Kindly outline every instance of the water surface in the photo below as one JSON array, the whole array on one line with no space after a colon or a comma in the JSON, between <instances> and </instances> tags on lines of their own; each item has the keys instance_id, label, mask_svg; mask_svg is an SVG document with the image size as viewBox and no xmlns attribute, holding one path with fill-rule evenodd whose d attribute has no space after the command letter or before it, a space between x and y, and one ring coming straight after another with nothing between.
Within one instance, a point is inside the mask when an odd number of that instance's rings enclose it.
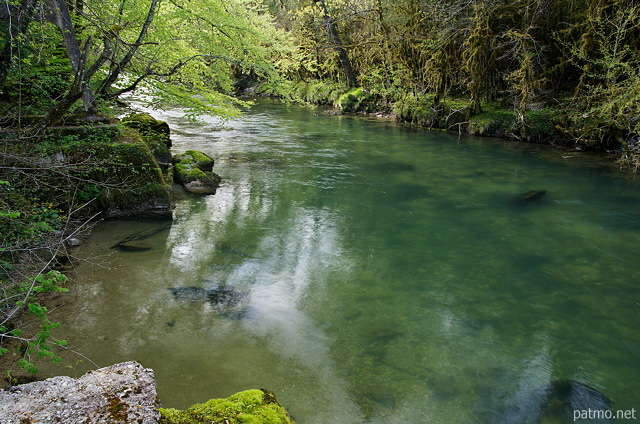
<instances>
[{"instance_id":1,"label":"water surface","mask_svg":"<svg viewBox=\"0 0 640 424\"><path fill-rule=\"evenodd\" d=\"M640 195L637 184L600 158L545 147L426 131L381 120L323 115L322 110L282 105L262 99L245 117L223 124L211 118L204 126L187 122L178 109L153 114L171 123L175 153L195 148L213 156L224 183L215 196L185 196L178 201L172 225L155 222L112 222L98 227L81 253L95 259L78 267L82 279L56 317L64 322L59 334L99 365L134 359L155 370L161 400L166 407L182 407L249 388L264 387L274 391L300 424L341 423L461 423L536 422L535 392L553 380L576 379L604 393L618 409L640 408L640 328L637 324L640 307ZM169 287L213 288L222 286L238 292L242 300L232 312L205 300L175 299ZM145 240L154 247L146 252L124 252L109 248L122 239L143 229L155 233ZM512 201L515 195L532 190L546 190L547 194L529 205ZM89 366L86 361L70 369L50 372L82 373Z\"/></svg>"}]
</instances>

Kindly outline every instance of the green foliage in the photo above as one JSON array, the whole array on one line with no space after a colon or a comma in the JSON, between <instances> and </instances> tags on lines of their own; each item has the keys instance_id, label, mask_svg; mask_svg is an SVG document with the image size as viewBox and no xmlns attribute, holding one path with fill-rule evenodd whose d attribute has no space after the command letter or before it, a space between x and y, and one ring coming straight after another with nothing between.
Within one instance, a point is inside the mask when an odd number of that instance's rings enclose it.
<instances>
[{"instance_id":1,"label":"green foliage","mask_svg":"<svg viewBox=\"0 0 640 424\"><path fill-rule=\"evenodd\" d=\"M465 125L475 134L501 134L534 141L566 142L569 137L584 147L610 150L639 132L640 76L640 5L624 0L587 2L527 0L465 2L461 0L432 1L394 0L363 2L333 0L325 2L363 89L374 97L377 110L391 110L403 120L431 127L446 128ZM338 58L328 42L321 8L303 1L272 2L271 10L294 36L304 59L295 73L291 73L300 98L320 104L313 86L318 80L336 84L341 79ZM355 97L344 96L335 102L345 110L363 109ZM451 98L465 99L467 103L464 107L453 104ZM497 117L493 104L499 104L503 112ZM489 115L482 114L489 107Z\"/></svg>"},{"instance_id":2,"label":"green foliage","mask_svg":"<svg viewBox=\"0 0 640 424\"><path fill-rule=\"evenodd\" d=\"M51 114L45 122L51 126L83 97L83 110L92 113L107 100L140 88L150 104L178 104L187 109L191 118L207 112L227 118L237 115L248 103L233 97L236 80L249 78L275 94L287 95L287 86L284 75L298 63L297 52L290 38L273 20L260 3L247 0L179 0L159 4L142 0L127 0L106 3L100 0L84 0L82 8L71 8L74 29L57 27L46 20L30 18L20 34L11 34L12 48L2 64L0 95L0 106L5 107L3 115L14 114L19 124L24 113L42 115ZM41 5L46 15L51 7L65 14L64 0L52 0ZM74 72L81 65L83 72Z\"/></svg>"},{"instance_id":3,"label":"green foliage","mask_svg":"<svg viewBox=\"0 0 640 424\"><path fill-rule=\"evenodd\" d=\"M225 399L213 399L203 404L196 404L185 410L169 409L160 408L162 424L202 424L219 423L237 424L241 423L250 424L294 424L293 420L278 402L273 394L265 390L259 390L255 389L237 393Z\"/></svg>"},{"instance_id":4,"label":"green foliage","mask_svg":"<svg viewBox=\"0 0 640 424\"><path fill-rule=\"evenodd\" d=\"M5 86L1 87L5 110L0 109L0 114L14 114L13 105L20 103L19 113L25 115L32 115L42 113L52 106L59 97L67 91L71 82L71 66L64 49L57 41L57 35L52 25L44 24L36 26L30 26L28 33L16 43L16 56L10 69ZM4 106L0 102L0 107Z\"/></svg>"},{"instance_id":5,"label":"green foliage","mask_svg":"<svg viewBox=\"0 0 640 424\"><path fill-rule=\"evenodd\" d=\"M81 203L86 203L91 201L99 197L102 191L99 185L91 183L80 184L78 191L76 195L77 200Z\"/></svg>"},{"instance_id":6,"label":"green foliage","mask_svg":"<svg viewBox=\"0 0 640 424\"><path fill-rule=\"evenodd\" d=\"M50 360L55 363L61 362L61 358L52 351L52 346L65 346L67 341L55 339L52 334L53 330L59 327L59 323L50 321L47 308L37 302L36 295L52 292L65 292L69 290L61 286L66 282L66 277L58 271L50 271L45 274L39 274L29 283L24 283L11 287L16 296L20 296L21 300L14 303L17 308L25 308L40 324L40 328L31 338L25 338L21 329L10 329L5 325L0 325L0 339L19 340L23 343L15 351L20 358L15 364L29 373L38 373L38 368L33 362L33 356ZM9 353L9 349L0 345L0 356Z\"/></svg>"},{"instance_id":7,"label":"green foliage","mask_svg":"<svg viewBox=\"0 0 640 424\"><path fill-rule=\"evenodd\" d=\"M468 130L471 134L483 136L504 137L509 136L512 132L516 130L516 115L511 111L507 111L502 108L497 108L490 104L483 107L483 112L474 115L469 118Z\"/></svg>"},{"instance_id":8,"label":"green foliage","mask_svg":"<svg viewBox=\"0 0 640 424\"><path fill-rule=\"evenodd\" d=\"M525 131L525 135L528 141L537 142L541 142L553 144L564 139L564 135L558 128L562 121L562 119L560 111L548 108L538 110L528 110L526 120L527 126Z\"/></svg>"},{"instance_id":9,"label":"green foliage","mask_svg":"<svg viewBox=\"0 0 640 424\"><path fill-rule=\"evenodd\" d=\"M566 131L583 144L604 148L614 148L625 145L629 138L640 133L640 52L637 48L640 44L640 35L638 29L640 22L640 5L615 2L612 6L602 5L593 8L593 13L588 16L587 25L580 42L572 48L572 58L582 71L580 82L576 89L569 113Z\"/></svg>"},{"instance_id":10,"label":"green foliage","mask_svg":"<svg viewBox=\"0 0 640 424\"><path fill-rule=\"evenodd\" d=\"M65 211L49 202L43 202L36 198L31 201L17 193L9 190L0 188L0 193L4 191L3 195L0 199L0 232L2 239L2 247L0 254L12 248L28 245L38 245L46 235L63 227L67 219Z\"/></svg>"},{"instance_id":11,"label":"green foliage","mask_svg":"<svg viewBox=\"0 0 640 424\"><path fill-rule=\"evenodd\" d=\"M292 94L294 98L308 103L320 105L333 105L341 95L347 88L341 85L336 84L332 82L320 80L314 80L309 82L300 81L295 84L292 89Z\"/></svg>"}]
</instances>

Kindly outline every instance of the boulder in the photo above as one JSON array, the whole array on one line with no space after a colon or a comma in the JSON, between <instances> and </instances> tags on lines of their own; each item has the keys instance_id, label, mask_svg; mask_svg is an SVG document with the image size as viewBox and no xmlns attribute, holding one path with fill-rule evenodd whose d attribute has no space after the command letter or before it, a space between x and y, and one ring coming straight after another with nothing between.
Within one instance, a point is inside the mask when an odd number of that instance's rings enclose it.
<instances>
[{"instance_id":1,"label":"boulder","mask_svg":"<svg viewBox=\"0 0 640 424\"><path fill-rule=\"evenodd\" d=\"M579 381L573 380L555 380L535 391L530 401L524 404L531 408L526 413L526 417L534 422L544 423L551 422L588 422L594 424L603 424L613 422L605 418L611 410L611 401L601 392ZM587 420L576 420L576 411L592 411L602 419Z\"/></svg>"},{"instance_id":2,"label":"boulder","mask_svg":"<svg viewBox=\"0 0 640 424\"><path fill-rule=\"evenodd\" d=\"M221 177L211 171L215 163L212 158L201 152L193 150L189 150L184 153L173 156L173 162L175 169L175 179L184 186L186 190L193 193L208 194L214 194L221 181Z\"/></svg>"},{"instance_id":3,"label":"boulder","mask_svg":"<svg viewBox=\"0 0 640 424\"><path fill-rule=\"evenodd\" d=\"M157 120L147 113L133 113L122 119L122 123L127 126L138 130L143 136L146 134L151 133L162 138L167 147L171 147L170 132L170 127L166 122Z\"/></svg>"},{"instance_id":4,"label":"boulder","mask_svg":"<svg viewBox=\"0 0 640 424\"><path fill-rule=\"evenodd\" d=\"M0 390L0 423L21 423L26 422L78 424L116 424L125 423L158 424L160 417L155 380L153 370L144 368L141 364L132 361L118 364L92 371L77 379L69 377L55 377L42 381L12 387L6 390Z\"/></svg>"},{"instance_id":5,"label":"boulder","mask_svg":"<svg viewBox=\"0 0 640 424\"><path fill-rule=\"evenodd\" d=\"M122 123L127 127L137 130L149 147L151 151L159 163L171 163L171 157L170 148L172 145L170 135L170 128L166 122L157 120L147 113L133 113L122 119Z\"/></svg>"}]
</instances>

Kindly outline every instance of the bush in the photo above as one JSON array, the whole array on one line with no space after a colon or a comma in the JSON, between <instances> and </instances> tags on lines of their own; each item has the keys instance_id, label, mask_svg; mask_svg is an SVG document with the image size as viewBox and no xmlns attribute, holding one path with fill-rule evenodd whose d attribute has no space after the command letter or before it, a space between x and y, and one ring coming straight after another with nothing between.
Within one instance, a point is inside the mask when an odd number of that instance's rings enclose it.
<instances>
[{"instance_id":1,"label":"bush","mask_svg":"<svg viewBox=\"0 0 640 424\"><path fill-rule=\"evenodd\" d=\"M561 119L561 115L560 111L548 108L545 108L540 110L528 110L526 114L526 122L527 126L525 130L525 136L528 141L539 143L556 143L563 138L562 132L557 129Z\"/></svg>"}]
</instances>

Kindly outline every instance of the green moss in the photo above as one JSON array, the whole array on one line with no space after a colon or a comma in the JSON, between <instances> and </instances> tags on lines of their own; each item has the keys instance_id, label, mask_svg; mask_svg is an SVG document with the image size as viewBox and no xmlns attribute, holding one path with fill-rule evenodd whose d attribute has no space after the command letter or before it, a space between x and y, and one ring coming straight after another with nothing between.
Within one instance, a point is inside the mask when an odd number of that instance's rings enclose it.
<instances>
[{"instance_id":1,"label":"green moss","mask_svg":"<svg viewBox=\"0 0 640 424\"><path fill-rule=\"evenodd\" d=\"M393 110L399 120L434 129L456 129L461 125L467 121L469 110L469 101L458 99L448 99L444 101L436 103L433 95L425 95L407 94L394 103Z\"/></svg>"},{"instance_id":2,"label":"green moss","mask_svg":"<svg viewBox=\"0 0 640 424\"><path fill-rule=\"evenodd\" d=\"M192 165L205 172L209 171L213 168L214 164L214 160L207 155L199 151L193 150L187 150L186 152L181 154L175 155L173 159L174 163L188 164Z\"/></svg>"},{"instance_id":3,"label":"green moss","mask_svg":"<svg viewBox=\"0 0 640 424\"><path fill-rule=\"evenodd\" d=\"M69 169L77 178L78 187L68 187L69 204L80 201L84 203L93 200L88 207L88 211L111 210L117 209L122 210L137 209L143 201L150 201L169 204L169 184L158 163L147 144L136 130L124 127L116 140L66 143L60 147L48 147L47 156L59 157L66 163Z\"/></svg>"},{"instance_id":4,"label":"green moss","mask_svg":"<svg viewBox=\"0 0 640 424\"><path fill-rule=\"evenodd\" d=\"M157 120L146 113L138 113L129 115L122 120L122 124L127 127L136 130L142 137L144 141L149 147L151 151L158 161L162 163L167 163L171 161L171 154L169 149L171 146L169 125L166 122Z\"/></svg>"},{"instance_id":5,"label":"green moss","mask_svg":"<svg viewBox=\"0 0 640 424\"><path fill-rule=\"evenodd\" d=\"M170 136L170 128L166 122L157 120L147 113L133 113L122 119L122 123L126 126L137 130L144 136L151 135L164 138L167 143Z\"/></svg>"},{"instance_id":6,"label":"green moss","mask_svg":"<svg viewBox=\"0 0 640 424\"><path fill-rule=\"evenodd\" d=\"M516 118L514 113L493 105L483 105L483 112L470 117L468 127L468 132L474 135L498 137L504 137L513 131L516 125Z\"/></svg>"},{"instance_id":7,"label":"green moss","mask_svg":"<svg viewBox=\"0 0 640 424\"><path fill-rule=\"evenodd\" d=\"M196 404L185 410L169 409L160 408L161 416L160 424L200 424L223 423L235 424L239 423L250 424L295 424L287 412L278 402L273 393L263 389L259 390L255 389L237 393L225 399L213 399L203 404Z\"/></svg>"},{"instance_id":8,"label":"green moss","mask_svg":"<svg viewBox=\"0 0 640 424\"><path fill-rule=\"evenodd\" d=\"M373 110L375 101L375 96L365 90L361 87L353 88L338 97L338 99L334 102L334 106L338 109L344 112L369 112Z\"/></svg>"},{"instance_id":9,"label":"green moss","mask_svg":"<svg viewBox=\"0 0 640 424\"><path fill-rule=\"evenodd\" d=\"M217 185L221 182L221 178L216 174L211 171L214 165L214 160L205 154L201 152L193 150L189 150L184 153L174 156L173 160L175 171L176 180L183 184L189 183L198 180L207 185Z\"/></svg>"}]
</instances>

